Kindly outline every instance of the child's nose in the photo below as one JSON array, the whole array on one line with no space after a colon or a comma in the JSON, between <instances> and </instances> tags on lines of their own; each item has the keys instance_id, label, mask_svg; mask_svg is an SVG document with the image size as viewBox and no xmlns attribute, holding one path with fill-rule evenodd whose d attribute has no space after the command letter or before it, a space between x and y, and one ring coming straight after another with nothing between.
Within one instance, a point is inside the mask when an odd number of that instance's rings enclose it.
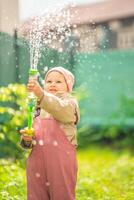
<instances>
[{"instance_id":1,"label":"child's nose","mask_svg":"<svg viewBox=\"0 0 134 200\"><path fill-rule=\"evenodd\" d=\"M55 82L52 82L51 85L54 86L55 84Z\"/></svg>"}]
</instances>

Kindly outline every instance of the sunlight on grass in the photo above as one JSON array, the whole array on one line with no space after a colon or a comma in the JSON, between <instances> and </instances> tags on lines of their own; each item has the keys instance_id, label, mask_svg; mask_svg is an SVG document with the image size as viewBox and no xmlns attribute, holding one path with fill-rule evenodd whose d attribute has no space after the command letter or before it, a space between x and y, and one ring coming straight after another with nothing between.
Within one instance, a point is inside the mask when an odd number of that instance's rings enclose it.
<instances>
[{"instance_id":1,"label":"sunlight on grass","mask_svg":"<svg viewBox=\"0 0 134 200\"><path fill-rule=\"evenodd\" d=\"M22 168L21 168L19 163L15 163L11 160L0 159L0 200L26 200L26 185L25 170Z\"/></svg>"},{"instance_id":2,"label":"sunlight on grass","mask_svg":"<svg viewBox=\"0 0 134 200\"><path fill-rule=\"evenodd\" d=\"M134 198L134 157L130 156L130 155L129 151L113 151L112 152L110 148L92 147L87 149L78 152L79 168L78 174L77 195L77 199L80 200L133 200Z\"/></svg>"}]
</instances>

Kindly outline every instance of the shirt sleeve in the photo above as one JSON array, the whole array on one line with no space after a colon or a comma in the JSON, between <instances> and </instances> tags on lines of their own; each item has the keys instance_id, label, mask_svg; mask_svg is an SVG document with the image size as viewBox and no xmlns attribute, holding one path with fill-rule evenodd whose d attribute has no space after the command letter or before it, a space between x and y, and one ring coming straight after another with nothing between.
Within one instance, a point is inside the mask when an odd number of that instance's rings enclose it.
<instances>
[{"instance_id":1,"label":"shirt sleeve","mask_svg":"<svg viewBox=\"0 0 134 200\"><path fill-rule=\"evenodd\" d=\"M76 114L78 117L79 113L77 113L79 109L78 108L77 100L72 97L60 98L54 95L44 91L44 95L40 102L39 106L47 112L51 114L55 119L63 123L75 123L77 119Z\"/></svg>"}]
</instances>

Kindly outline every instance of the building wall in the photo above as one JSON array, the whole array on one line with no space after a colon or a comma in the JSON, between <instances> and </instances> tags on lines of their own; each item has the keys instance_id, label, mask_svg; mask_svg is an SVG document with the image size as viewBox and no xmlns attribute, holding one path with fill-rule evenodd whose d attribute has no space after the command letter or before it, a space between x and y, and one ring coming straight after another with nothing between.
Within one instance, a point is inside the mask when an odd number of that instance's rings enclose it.
<instances>
[{"instance_id":1,"label":"building wall","mask_svg":"<svg viewBox=\"0 0 134 200\"><path fill-rule=\"evenodd\" d=\"M98 52L104 50L123 50L134 49L134 17L129 17L131 18L118 19L105 22L98 24L83 24L75 26L70 30L70 33L75 41L77 39L77 45L76 42L73 42L73 46L76 51L83 53L87 53L87 52L91 53ZM59 39L53 40L49 46L55 49L61 49L66 50L64 49L70 48L71 42L72 44L72 39L66 38L66 40L61 41L60 38L62 36L59 36ZM67 39L68 39L68 45L65 44ZM44 40L47 41L47 38ZM70 41L70 46L69 44Z\"/></svg>"},{"instance_id":2,"label":"building wall","mask_svg":"<svg viewBox=\"0 0 134 200\"><path fill-rule=\"evenodd\" d=\"M5 32L11 34L13 34L15 28L18 26L19 22L19 13L18 4L18 0L0 0L0 32Z\"/></svg>"},{"instance_id":3,"label":"building wall","mask_svg":"<svg viewBox=\"0 0 134 200\"><path fill-rule=\"evenodd\" d=\"M91 24L82 24L73 29L73 32L78 32L80 41L79 40L80 44L79 52L85 53L88 52L94 52L102 50L107 50L134 49L134 17L129 17L131 18L128 18L113 20L105 22L106 23L95 24L91 26Z\"/></svg>"}]
</instances>

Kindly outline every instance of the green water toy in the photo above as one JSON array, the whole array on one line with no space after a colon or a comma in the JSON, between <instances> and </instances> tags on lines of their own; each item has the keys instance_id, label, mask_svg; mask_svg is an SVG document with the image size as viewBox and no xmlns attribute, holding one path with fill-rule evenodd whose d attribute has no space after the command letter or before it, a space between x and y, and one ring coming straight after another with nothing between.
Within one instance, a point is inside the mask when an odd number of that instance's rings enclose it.
<instances>
[{"instance_id":1,"label":"green water toy","mask_svg":"<svg viewBox=\"0 0 134 200\"><path fill-rule=\"evenodd\" d=\"M34 129L32 127L33 121L33 117L34 111L36 104L36 98L34 94L32 93L34 92L30 92L28 96L28 128L26 130L26 134L30 136L33 136L34 132ZM36 69L30 69L29 72L29 76L32 80L32 78L37 78L38 72L38 70Z\"/></svg>"}]
</instances>

